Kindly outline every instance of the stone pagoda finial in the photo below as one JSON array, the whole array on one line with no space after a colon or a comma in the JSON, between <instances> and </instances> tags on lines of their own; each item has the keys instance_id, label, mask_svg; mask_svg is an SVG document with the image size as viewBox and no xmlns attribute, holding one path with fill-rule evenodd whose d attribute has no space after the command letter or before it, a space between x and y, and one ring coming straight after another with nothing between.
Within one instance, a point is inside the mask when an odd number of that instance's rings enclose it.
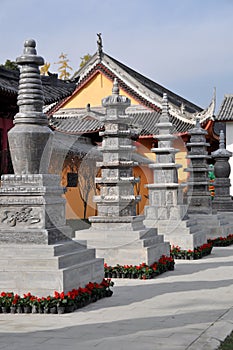
<instances>
[{"instance_id":1,"label":"stone pagoda finial","mask_svg":"<svg viewBox=\"0 0 233 350\"><path fill-rule=\"evenodd\" d=\"M25 40L24 47L24 51L22 55L16 59L17 64L21 66L18 96L18 100L17 103L19 107L19 113L15 115L14 123L26 123L35 124L48 125L48 120L46 115L42 111L44 100L41 79L40 75L39 66L44 65L44 60L42 57L38 56L35 47L36 47L36 43L33 39Z\"/></svg>"},{"instance_id":2,"label":"stone pagoda finial","mask_svg":"<svg viewBox=\"0 0 233 350\"><path fill-rule=\"evenodd\" d=\"M117 78L114 78L113 86L112 91L112 95L119 95L119 87Z\"/></svg>"},{"instance_id":3,"label":"stone pagoda finial","mask_svg":"<svg viewBox=\"0 0 233 350\"><path fill-rule=\"evenodd\" d=\"M120 112L124 113L125 109L130 106L131 102L129 98L123 95L120 95L119 92L119 84L117 78L115 78L113 84L112 93L113 94L103 99L102 100L102 105L107 108L109 108L109 113L112 114L112 112L111 108L115 108Z\"/></svg>"},{"instance_id":4,"label":"stone pagoda finial","mask_svg":"<svg viewBox=\"0 0 233 350\"><path fill-rule=\"evenodd\" d=\"M163 122L169 122L169 111L168 100L167 93L165 93L163 94L162 107L162 113L161 118Z\"/></svg>"},{"instance_id":5,"label":"stone pagoda finial","mask_svg":"<svg viewBox=\"0 0 233 350\"><path fill-rule=\"evenodd\" d=\"M196 128L201 129L200 119L198 116L196 119Z\"/></svg>"},{"instance_id":6,"label":"stone pagoda finial","mask_svg":"<svg viewBox=\"0 0 233 350\"><path fill-rule=\"evenodd\" d=\"M219 149L211 153L211 155L214 159L215 160L214 171L216 177L219 178L228 178L230 174L230 165L228 162L229 158L232 156L232 152L226 150L225 145L225 136L223 130L220 131L219 145Z\"/></svg>"},{"instance_id":7,"label":"stone pagoda finial","mask_svg":"<svg viewBox=\"0 0 233 350\"><path fill-rule=\"evenodd\" d=\"M221 130L220 132L219 145L220 150L221 149L225 149L225 138L223 130Z\"/></svg>"}]
</instances>

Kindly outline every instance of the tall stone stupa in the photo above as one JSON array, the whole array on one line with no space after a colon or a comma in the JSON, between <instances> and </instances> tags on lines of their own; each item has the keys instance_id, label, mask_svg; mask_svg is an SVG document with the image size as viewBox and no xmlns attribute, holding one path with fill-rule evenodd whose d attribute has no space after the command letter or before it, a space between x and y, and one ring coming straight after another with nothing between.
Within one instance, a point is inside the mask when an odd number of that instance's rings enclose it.
<instances>
[{"instance_id":1,"label":"tall stone stupa","mask_svg":"<svg viewBox=\"0 0 233 350\"><path fill-rule=\"evenodd\" d=\"M91 225L91 229L76 232L76 239L86 239L88 246L96 248L97 256L103 257L108 264L137 264L144 262L151 264L159 259L161 255L170 255L170 246L168 242L164 242L163 236L157 234L156 228L146 229L143 223L144 216L136 215L136 203L140 200L140 196L135 196L134 191L134 185L138 181L133 175L133 168L137 165L133 160L133 153L135 149L132 143L130 126L133 122L132 117L126 114L125 109L130 106L130 100L125 96L119 94L119 89L118 82L115 78L113 86L112 94L102 100L102 104L106 109L106 114L103 118L105 130L100 134L103 138L102 145L99 149L103 156L103 160L97 163L97 167L101 167L101 177L96 178L96 182L100 187L100 194L93 199L97 204L98 215L89 218Z\"/></svg>"},{"instance_id":2,"label":"tall stone stupa","mask_svg":"<svg viewBox=\"0 0 233 350\"><path fill-rule=\"evenodd\" d=\"M103 259L96 259L94 249L88 249L72 239L72 229L66 225L65 212L65 201L62 197L63 190L60 185L60 176L48 174L48 169L52 148L53 132L49 129L46 115L42 113L43 103L43 92L39 68L44 62L43 58L37 55L35 40L26 40L24 46L24 52L16 61L21 68L20 73L18 101L19 110L14 119L15 126L8 133L10 149L14 170L14 175L2 175L0 193L0 261L0 285L2 290L11 290L18 293L30 292L40 296L51 294L55 290L66 292L79 286L83 286L90 281L100 282L103 277Z\"/></svg>"}]
</instances>

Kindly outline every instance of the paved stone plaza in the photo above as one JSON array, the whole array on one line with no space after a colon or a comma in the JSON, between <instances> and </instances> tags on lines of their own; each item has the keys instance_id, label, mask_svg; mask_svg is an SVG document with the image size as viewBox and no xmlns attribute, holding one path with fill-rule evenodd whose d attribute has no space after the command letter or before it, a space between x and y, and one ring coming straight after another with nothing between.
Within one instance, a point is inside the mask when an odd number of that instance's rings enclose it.
<instances>
[{"instance_id":1,"label":"paved stone plaza","mask_svg":"<svg viewBox=\"0 0 233 350\"><path fill-rule=\"evenodd\" d=\"M60 315L6 314L0 314L0 349L15 350L66 350L73 349L88 350L92 349L101 350L113 349L124 350L209 350L217 348L220 342L233 330L233 285L232 281L233 271L233 247L214 247L211 255L200 260L189 261L183 260L176 260L175 271L168 272L153 280L139 280L121 279L115 280L114 293L112 297L103 299L71 314Z\"/></svg>"}]
</instances>

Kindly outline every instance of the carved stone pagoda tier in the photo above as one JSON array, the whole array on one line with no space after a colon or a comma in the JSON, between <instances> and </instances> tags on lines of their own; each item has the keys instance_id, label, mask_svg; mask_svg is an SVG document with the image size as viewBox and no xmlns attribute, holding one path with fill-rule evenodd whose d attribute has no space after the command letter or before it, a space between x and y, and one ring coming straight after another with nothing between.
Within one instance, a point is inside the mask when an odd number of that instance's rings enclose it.
<instances>
[{"instance_id":1,"label":"carved stone pagoda tier","mask_svg":"<svg viewBox=\"0 0 233 350\"><path fill-rule=\"evenodd\" d=\"M140 200L140 196L134 196L134 185L138 180L133 177L133 168L136 164L132 159L132 154L134 150L134 146L132 145L130 124L132 124L132 118L125 114L126 108L130 106L130 101L127 97L119 95L119 89L117 80L114 80L112 95L102 100L103 107L106 107L106 116L103 118L105 130L100 134L103 138L102 145L99 149L103 155L103 160L97 163L97 167L101 167L101 177L96 178L96 182L100 187L100 194L94 197L94 200L97 204L98 216L90 217L91 229L76 232L77 239L86 239L89 247L96 247L97 256L103 257L108 264L137 264L143 261L150 264L158 260L162 254L169 255L169 243L163 241L163 236L157 234L157 229L146 229L143 223L144 216L136 216L136 204Z\"/></svg>"},{"instance_id":2,"label":"carved stone pagoda tier","mask_svg":"<svg viewBox=\"0 0 233 350\"><path fill-rule=\"evenodd\" d=\"M190 149L186 158L190 160L190 164L186 171L189 172L188 183L188 190L187 194L188 200L188 217L197 220L201 231L206 231L204 232L208 237L226 236L231 229L229 222L226 216L222 214L212 214L212 207L211 198L209 190L209 182L208 173L210 169L207 160L211 158L208 154L207 147L209 145L206 141L206 137L207 132L202 128L198 119L197 118L196 126L189 132L191 136L190 141L187 145Z\"/></svg>"},{"instance_id":3,"label":"carved stone pagoda tier","mask_svg":"<svg viewBox=\"0 0 233 350\"><path fill-rule=\"evenodd\" d=\"M183 205L180 196L181 190L178 181L177 171L181 166L175 163L175 154L179 151L173 147L173 142L177 137L172 134L172 124L169 120L169 111L167 94L163 94L162 113L157 127L159 131L158 135L154 135L158 141L158 148L152 148L151 151L156 154L156 161L148 166L153 169L154 183L147 185L149 192L149 205L145 207L145 217L144 224L148 227L158 227L158 232L164 235L165 240L170 241L171 245L177 245L184 249L191 249L204 243L203 236L199 230L195 221L188 221L186 216L187 206Z\"/></svg>"},{"instance_id":4,"label":"carved stone pagoda tier","mask_svg":"<svg viewBox=\"0 0 233 350\"><path fill-rule=\"evenodd\" d=\"M41 296L46 296L56 290L66 292L91 281L100 282L103 277L103 259L96 259L94 249L87 249L85 245L72 240L72 229L66 225L65 214L65 201L62 197L63 190L60 186L60 176L48 174L48 168L50 159L53 133L49 128L47 117L42 113L43 101L43 95L39 70L39 65L43 64L43 58L36 55L35 40L29 40L25 42L23 55L16 60L21 67L18 100L19 110L14 119L15 126L8 132L10 149L15 175L5 175L1 176L0 201L0 253L1 257L0 282L2 290L10 290L21 294L29 291L34 294Z\"/></svg>"}]
</instances>

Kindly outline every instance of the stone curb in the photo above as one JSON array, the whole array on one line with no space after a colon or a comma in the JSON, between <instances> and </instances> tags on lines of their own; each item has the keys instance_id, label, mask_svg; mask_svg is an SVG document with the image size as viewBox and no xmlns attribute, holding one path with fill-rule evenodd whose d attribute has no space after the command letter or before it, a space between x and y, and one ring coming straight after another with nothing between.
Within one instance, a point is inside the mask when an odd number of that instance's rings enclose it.
<instances>
[{"instance_id":1,"label":"stone curb","mask_svg":"<svg viewBox=\"0 0 233 350\"><path fill-rule=\"evenodd\" d=\"M232 308L228 310L215 322L208 327L201 335L198 339L189 346L188 346L186 350L217 350L218 348L221 344L226 338L226 337L230 335L233 330L233 306Z\"/></svg>"}]
</instances>

